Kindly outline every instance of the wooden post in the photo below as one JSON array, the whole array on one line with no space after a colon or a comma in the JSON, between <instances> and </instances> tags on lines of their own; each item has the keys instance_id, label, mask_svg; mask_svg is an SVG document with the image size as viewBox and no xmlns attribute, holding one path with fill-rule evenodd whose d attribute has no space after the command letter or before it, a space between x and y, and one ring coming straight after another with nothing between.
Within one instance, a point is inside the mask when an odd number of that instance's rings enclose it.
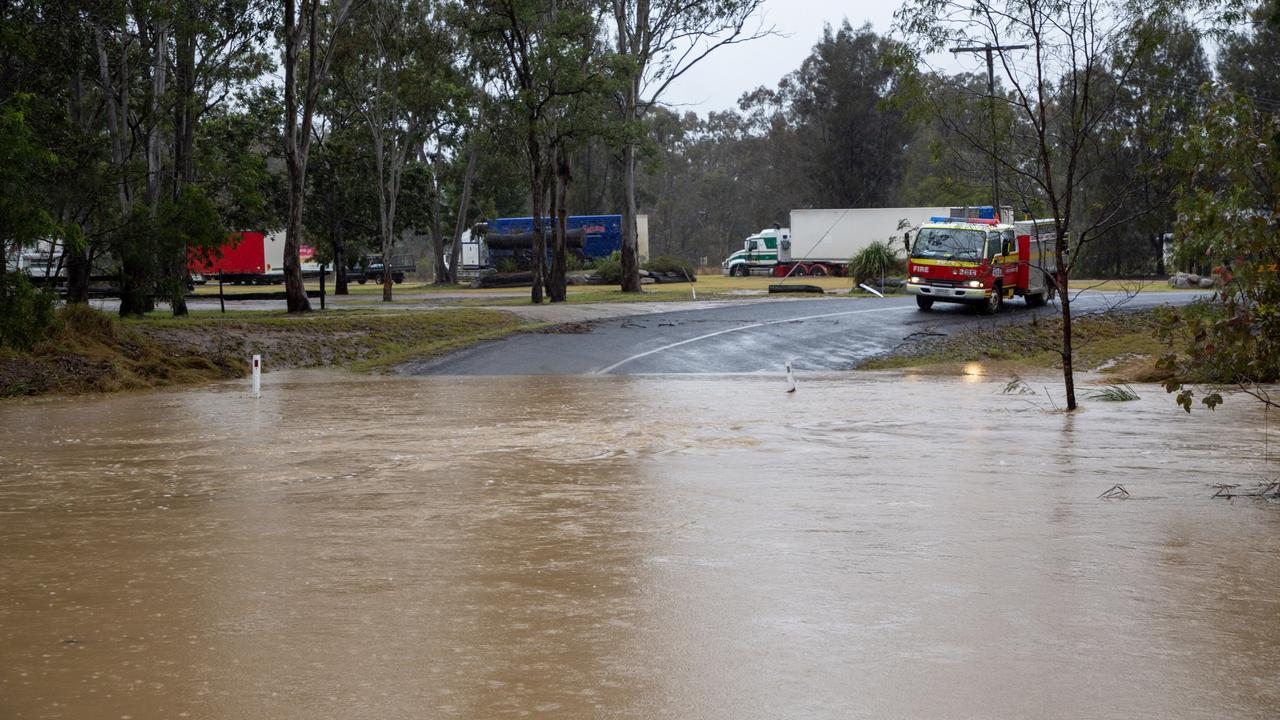
<instances>
[{"instance_id":1,"label":"wooden post","mask_svg":"<svg viewBox=\"0 0 1280 720\"><path fill-rule=\"evenodd\" d=\"M225 315L225 301L223 291L223 274L220 272L218 276L219 284L219 297L221 312Z\"/></svg>"},{"instance_id":2,"label":"wooden post","mask_svg":"<svg viewBox=\"0 0 1280 720\"><path fill-rule=\"evenodd\" d=\"M325 290L325 286L326 264L322 263L320 266L320 306L323 311L325 308L325 301L326 295Z\"/></svg>"}]
</instances>

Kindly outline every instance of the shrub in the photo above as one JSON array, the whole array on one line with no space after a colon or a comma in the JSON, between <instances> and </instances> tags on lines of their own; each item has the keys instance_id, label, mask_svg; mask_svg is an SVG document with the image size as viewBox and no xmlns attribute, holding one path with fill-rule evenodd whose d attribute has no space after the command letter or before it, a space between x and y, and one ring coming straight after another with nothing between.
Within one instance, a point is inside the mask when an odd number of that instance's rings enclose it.
<instances>
[{"instance_id":1,"label":"shrub","mask_svg":"<svg viewBox=\"0 0 1280 720\"><path fill-rule=\"evenodd\" d=\"M696 279L697 268L691 263L681 258L667 255L663 255L651 259L643 265L644 269L654 273L667 274Z\"/></svg>"},{"instance_id":2,"label":"shrub","mask_svg":"<svg viewBox=\"0 0 1280 720\"><path fill-rule=\"evenodd\" d=\"M862 283L870 280L879 281L882 276L888 276L899 274L902 270L902 262L897 256L896 252L887 242L875 241L850 258L849 273L854 279L854 283Z\"/></svg>"},{"instance_id":3,"label":"shrub","mask_svg":"<svg viewBox=\"0 0 1280 720\"><path fill-rule=\"evenodd\" d=\"M599 262L594 274L608 284L621 284L622 276L621 257L620 252L615 251L607 258Z\"/></svg>"},{"instance_id":4,"label":"shrub","mask_svg":"<svg viewBox=\"0 0 1280 720\"><path fill-rule=\"evenodd\" d=\"M52 292L36 287L24 273L14 272L0 276L0 346L23 351L28 350L43 337L53 322L55 297Z\"/></svg>"}]
</instances>

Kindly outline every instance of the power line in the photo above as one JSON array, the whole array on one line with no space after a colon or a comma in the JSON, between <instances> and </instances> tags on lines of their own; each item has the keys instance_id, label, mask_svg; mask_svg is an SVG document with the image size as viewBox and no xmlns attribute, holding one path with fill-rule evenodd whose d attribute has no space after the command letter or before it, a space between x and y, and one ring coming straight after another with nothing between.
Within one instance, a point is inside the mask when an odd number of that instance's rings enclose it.
<instances>
[{"instance_id":1,"label":"power line","mask_svg":"<svg viewBox=\"0 0 1280 720\"><path fill-rule=\"evenodd\" d=\"M990 103L990 115L992 131L992 165L993 201L993 217L1000 220L1000 213L998 147L995 105L994 82L994 52L1029 49L1030 45L996 45L986 44L981 46L952 48L951 53L985 53L988 72L988 95Z\"/></svg>"}]
</instances>

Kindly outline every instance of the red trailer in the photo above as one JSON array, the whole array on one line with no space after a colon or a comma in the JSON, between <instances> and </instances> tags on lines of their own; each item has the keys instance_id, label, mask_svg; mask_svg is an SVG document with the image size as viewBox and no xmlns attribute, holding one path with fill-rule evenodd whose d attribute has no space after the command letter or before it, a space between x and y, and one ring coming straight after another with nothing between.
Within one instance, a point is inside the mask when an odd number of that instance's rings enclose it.
<instances>
[{"instance_id":1,"label":"red trailer","mask_svg":"<svg viewBox=\"0 0 1280 720\"><path fill-rule=\"evenodd\" d=\"M189 273L207 276L220 276L226 282L274 283L283 282L283 254L284 236L282 232L270 235L254 231L232 233L223 245L212 251L191 251L189 258ZM320 267L315 261L315 249L302 244L299 249L303 275L319 275Z\"/></svg>"}]
</instances>

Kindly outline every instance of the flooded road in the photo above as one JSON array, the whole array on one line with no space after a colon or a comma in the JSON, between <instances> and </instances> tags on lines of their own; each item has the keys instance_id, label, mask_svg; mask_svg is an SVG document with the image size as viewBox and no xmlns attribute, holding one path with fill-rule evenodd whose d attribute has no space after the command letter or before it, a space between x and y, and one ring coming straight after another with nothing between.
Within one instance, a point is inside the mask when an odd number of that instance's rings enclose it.
<instances>
[{"instance_id":1,"label":"flooded road","mask_svg":"<svg viewBox=\"0 0 1280 720\"><path fill-rule=\"evenodd\" d=\"M1252 483L1264 478L1262 412L1243 399L1188 417L1160 390L1145 386L1137 403L1086 402L1084 412L1065 417L999 392L1003 382L870 374L803 377L793 396L776 376L381 378L276 372L255 405L241 382L172 392L0 404L0 718L1132 718L1273 718L1280 712L1280 505L1256 500L1211 500L1210 481ZM1096 499L1117 482L1133 495L1126 501Z\"/></svg>"}]
</instances>

